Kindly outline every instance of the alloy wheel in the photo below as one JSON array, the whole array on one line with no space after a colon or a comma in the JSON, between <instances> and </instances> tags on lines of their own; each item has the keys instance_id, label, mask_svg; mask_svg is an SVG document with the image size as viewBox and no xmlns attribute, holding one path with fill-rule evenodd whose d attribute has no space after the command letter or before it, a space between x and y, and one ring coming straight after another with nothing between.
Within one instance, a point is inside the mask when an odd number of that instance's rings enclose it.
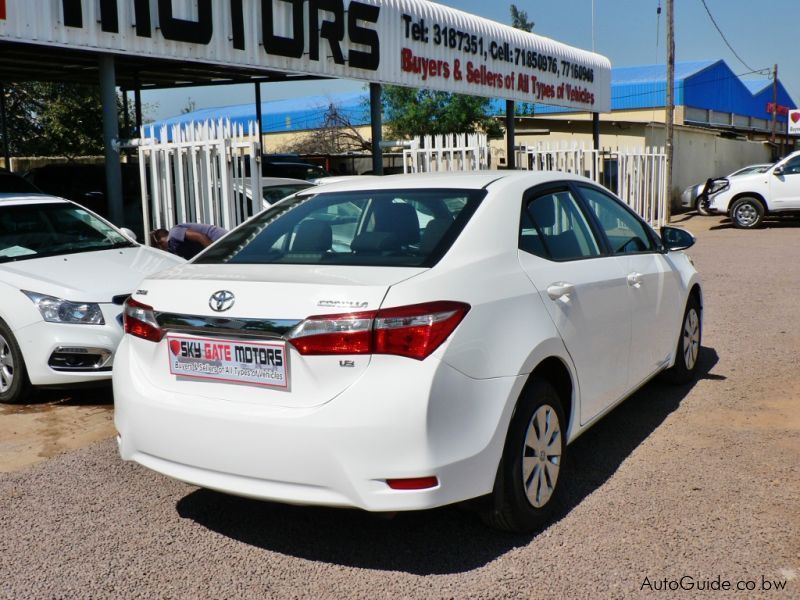
<instances>
[{"instance_id":1,"label":"alloy wheel","mask_svg":"<svg viewBox=\"0 0 800 600\"><path fill-rule=\"evenodd\" d=\"M734 217L739 224L744 227L750 227L757 221L759 216L757 210L749 203L743 203L736 207Z\"/></svg>"},{"instance_id":2,"label":"alloy wheel","mask_svg":"<svg viewBox=\"0 0 800 600\"><path fill-rule=\"evenodd\" d=\"M700 322L697 310L693 307L688 310L684 323L683 332L683 350L685 366L690 371L694 368L699 351L700 337Z\"/></svg>"},{"instance_id":3,"label":"alloy wheel","mask_svg":"<svg viewBox=\"0 0 800 600\"><path fill-rule=\"evenodd\" d=\"M561 464L562 446L562 437L558 415L551 406L544 404L537 409L530 420L526 434L523 452L522 469L523 484L528 501L536 508L541 508L549 501L555 489Z\"/></svg>"},{"instance_id":4,"label":"alloy wheel","mask_svg":"<svg viewBox=\"0 0 800 600\"><path fill-rule=\"evenodd\" d=\"M5 393L10 389L13 383L14 375L14 363L11 348L7 340L0 334L0 393Z\"/></svg>"}]
</instances>

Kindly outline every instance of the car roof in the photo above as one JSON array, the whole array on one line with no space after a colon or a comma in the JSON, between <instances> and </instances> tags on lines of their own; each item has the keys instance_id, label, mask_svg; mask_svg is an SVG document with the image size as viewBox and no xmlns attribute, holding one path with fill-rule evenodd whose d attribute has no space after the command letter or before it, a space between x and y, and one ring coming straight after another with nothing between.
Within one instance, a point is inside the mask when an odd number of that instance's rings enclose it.
<instances>
[{"instance_id":1,"label":"car roof","mask_svg":"<svg viewBox=\"0 0 800 600\"><path fill-rule=\"evenodd\" d=\"M582 176L556 171L523 171L519 170L505 171L485 171L389 175L380 177L355 178L327 184L312 191L327 192L371 190L442 188L457 189L483 189L493 184L523 182L532 186L554 181L571 180L585 182L592 181Z\"/></svg>"},{"instance_id":2,"label":"car roof","mask_svg":"<svg viewBox=\"0 0 800 600\"><path fill-rule=\"evenodd\" d=\"M61 198L45 194L40 194L8 193L0 193L0 206L23 205L27 204L48 203L68 203L71 201Z\"/></svg>"},{"instance_id":3,"label":"car roof","mask_svg":"<svg viewBox=\"0 0 800 600\"><path fill-rule=\"evenodd\" d=\"M305 180L293 178L273 177L266 177L262 176L261 181L262 186L273 186L286 185L301 184L309 186L312 185L308 180Z\"/></svg>"}]
</instances>

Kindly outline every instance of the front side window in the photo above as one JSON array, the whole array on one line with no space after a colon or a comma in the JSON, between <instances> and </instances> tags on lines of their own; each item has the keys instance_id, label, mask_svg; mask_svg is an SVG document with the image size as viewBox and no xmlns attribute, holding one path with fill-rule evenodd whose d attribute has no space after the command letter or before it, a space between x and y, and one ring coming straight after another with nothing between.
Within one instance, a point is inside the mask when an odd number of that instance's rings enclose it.
<instances>
[{"instance_id":1,"label":"front side window","mask_svg":"<svg viewBox=\"0 0 800 600\"><path fill-rule=\"evenodd\" d=\"M647 226L611 196L595 188L586 186L580 186L580 190L588 205L605 233L610 245L612 253L621 254L651 252L656 250L655 244L647 231Z\"/></svg>"},{"instance_id":2,"label":"front side window","mask_svg":"<svg viewBox=\"0 0 800 600\"><path fill-rule=\"evenodd\" d=\"M241 264L307 264L429 267L438 261L450 247L485 195L485 190L437 189L415 189L411 190L377 190L307 194L303 193L274 206L242 225L197 258L194 262L208 264L222 263Z\"/></svg>"},{"instance_id":3,"label":"front side window","mask_svg":"<svg viewBox=\"0 0 800 600\"><path fill-rule=\"evenodd\" d=\"M571 192L567 190L544 193L528 203L523 211L520 247L524 251L553 260L568 260L598 256L600 252L598 245L584 216Z\"/></svg>"},{"instance_id":4,"label":"front side window","mask_svg":"<svg viewBox=\"0 0 800 600\"><path fill-rule=\"evenodd\" d=\"M4 262L90 251L105 250L136 245L111 226L77 205L64 202L54 203L38 202L33 204L0 206L0 262Z\"/></svg>"},{"instance_id":5,"label":"front side window","mask_svg":"<svg viewBox=\"0 0 800 600\"><path fill-rule=\"evenodd\" d=\"M792 158L783 165L783 171L784 175L789 175L800 174L800 156Z\"/></svg>"}]
</instances>

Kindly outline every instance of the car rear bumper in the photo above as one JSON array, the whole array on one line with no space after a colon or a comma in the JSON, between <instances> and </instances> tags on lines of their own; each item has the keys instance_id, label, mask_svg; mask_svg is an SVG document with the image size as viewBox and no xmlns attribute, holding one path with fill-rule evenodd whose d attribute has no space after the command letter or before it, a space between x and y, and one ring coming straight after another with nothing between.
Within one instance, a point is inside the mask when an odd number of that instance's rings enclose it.
<instances>
[{"instance_id":1,"label":"car rear bumper","mask_svg":"<svg viewBox=\"0 0 800 600\"><path fill-rule=\"evenodd\" d=\"M474 380L431 357L422 362L393 356L373 356L372 363L358 380L331 401L313 408L280 407L163 392L137 373L138 366L125 341L120 346L114 371L115 419L121 456L160 473L192 484L242 496L288 503L356 507L377 512L433 508L491 492L513 405L508 399L517 397L524 383L524 377ZM422 490L393 490L385 480L437 476L438 486Z\"/></svg>"}]
</instances>

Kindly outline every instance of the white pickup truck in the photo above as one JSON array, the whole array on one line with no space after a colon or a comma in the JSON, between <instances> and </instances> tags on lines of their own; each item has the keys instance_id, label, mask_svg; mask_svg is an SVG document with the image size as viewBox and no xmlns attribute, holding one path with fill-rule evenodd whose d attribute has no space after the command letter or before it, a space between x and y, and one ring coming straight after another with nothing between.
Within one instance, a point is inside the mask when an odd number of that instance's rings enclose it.
<instances>
[{"instance_id":1,"label":"white pickup truck","mask_svg":"<svg viewBox=\"0 0 800 600\"><path fill-rule=\"evenodd\" d=\"M709 194L708 209L712 214L728 214L736 227L749 229L759 227L762 223L765 216L775 214L796 213L800 214L800 151L791 154L763 172L716 180L714 188Z\"/></svg>"}]
</instances>

